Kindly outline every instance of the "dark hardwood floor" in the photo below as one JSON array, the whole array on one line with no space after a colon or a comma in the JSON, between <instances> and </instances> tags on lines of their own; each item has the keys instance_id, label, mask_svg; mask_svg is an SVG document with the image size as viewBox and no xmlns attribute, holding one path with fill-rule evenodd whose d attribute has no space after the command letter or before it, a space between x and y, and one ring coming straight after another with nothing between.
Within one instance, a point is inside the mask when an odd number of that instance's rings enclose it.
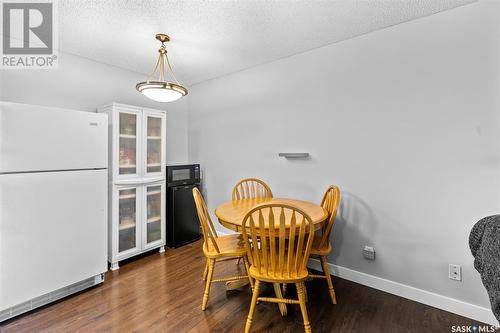
<instances>
[{"instance_id":1,"label":"dark hardwood floor","mask_svg":"<svg viewBox=\"0 0 500 333\"><path fill-rule=\"evenodd\" d=\"M201 249L201 241L191 245L168 251L164 254L154 253L123 265L118 272L108 272L104 284L6 322L0 324L0 332L204 332L243 332L251 296L249 288L238 291L226 292L223 283L212 286L208 309L203 312L200 308L204 284L201 277L205 262ZM334 306L330 304L324 280L307 281L309 300L307 305L313 332L419 332L451 332L451 326L480 324L469 319L411 301L339 278L333 278L339 304ZM262 303L257 306L252 332L303 332L302 320L298 306L289 306L288 317L281 317L277 305L269 303ZM234 274L237 270L235 261L216 264L215 276ZM289 288L288 293L295 293L295 289Z\"/></svg>"}]
</instances>

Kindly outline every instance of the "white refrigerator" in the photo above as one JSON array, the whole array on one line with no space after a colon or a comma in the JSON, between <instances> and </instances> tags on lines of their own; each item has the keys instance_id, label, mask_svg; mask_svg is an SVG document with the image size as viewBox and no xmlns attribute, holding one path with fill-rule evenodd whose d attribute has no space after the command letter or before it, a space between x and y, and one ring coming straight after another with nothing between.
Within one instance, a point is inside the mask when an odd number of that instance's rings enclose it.
<instances>
[{"instance_id":1,"label":"white refrigerator","mask_svg":"<svg viewBox=\"0 0 500 333\"><path fill-rule=\"evenodd\" d=\"M107 266L107 116L102 114L5 102L0 102L0 322L102 282Z\"/></svg>"}]
</instances>

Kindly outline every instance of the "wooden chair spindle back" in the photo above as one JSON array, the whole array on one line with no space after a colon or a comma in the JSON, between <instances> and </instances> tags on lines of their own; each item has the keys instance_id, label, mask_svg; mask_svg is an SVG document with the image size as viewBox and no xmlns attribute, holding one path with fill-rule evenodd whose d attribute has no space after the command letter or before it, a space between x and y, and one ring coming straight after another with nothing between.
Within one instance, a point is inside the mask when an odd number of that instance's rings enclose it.
<instances>
[{"instance_id":1,"label":"wooden chair spindle back","mask_svg":"<svg viewBox=\"0 0 500 333\"><path fill-rule=\"evenodd\" d=\"M251 198L272 198L273 196L272 192L269 186L263 181L259 179L253 178L248 178L239 181L234 187L232 193L232 200L237 200Z\"/></svg>"},{"instance_id":2,"label":"wooden chair spindle back","mask_svg":"<svg viewBox=\"0 0 500 333\"><path fill-rule=\"evenodd\" d=\"M198 188L194 187L192 191L194 200L195 202L199 219L202 230L204 241L204 245L207 249L210 241L216 250L219 254L220 252L219 247L218 247L216 239L218 236L212 222L205 203L203 198Z\"/></svg>"},{"instance_id":3,"label":"wooden chair spindle back","mask_svg":"<svg viewBox=\"0 0 500 333\"><path fill-rule=\"evenodd\" d=\"M334 185L330 185L327 189L324 194L321 202L321 206L328 211L329 216L327 221L324 226L322 232L322 236L319 244L320 248L325 247L329 241L337 213L340 201L340 188Z\"/></svg>"},{"instance_id":4,"label":"wooden chair spindle back","mask_svg":"<svg viewBox=\"0 0 500 333\"><path fill-rule=\"evenodd\" d=\"M243 220L243 236L251 264L257 268L259 273L278 278L283 277L292 278L305 270L314 236L314 227L310 217L298 208L288 205L275 203L271 204L260 204L247 213Z\"/></svg>"}]
</instances>

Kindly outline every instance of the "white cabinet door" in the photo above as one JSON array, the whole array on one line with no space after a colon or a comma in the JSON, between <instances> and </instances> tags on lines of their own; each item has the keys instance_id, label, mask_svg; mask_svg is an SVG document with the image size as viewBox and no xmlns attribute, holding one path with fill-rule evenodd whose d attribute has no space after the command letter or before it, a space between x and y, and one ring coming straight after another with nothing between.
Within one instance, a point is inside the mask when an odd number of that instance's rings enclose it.
<instances>
[{"instance_id":1,"label":"white cabinet door","mask_svg":"<svg viewBox=\"0 0 500 333\"><path fill-rule=\"evenodd\" d=\"M114 253L117 254L115 261L128 257L134 253L141 251L142 247L141 239L142 211L141 209L143 186L116 186L114 190L113 207L115 210L113 215L115 220L113 224L115 227L113 233L115 240L113 241Z\"/></svg>"},{"instance_id":2,"label":"white cabinet door","mask_svg":"<svg viewBox=\"0 0 500 333\"><path fill-rule=\"evenodd\" d=\"M143 124L144 140L143 149L144 153L143 168L145 177L156 177L164 175L165 171L165 132L166 118L165 114L166 113L148 109L143 109Z\"/></svg>"},{"instance_id":3,"label":"white cabinet door","mask_svg":"<svg viewBox=\"0 0 500 333\"><path fill-rule=\"evenodd\" d=\"M117 164L114 171L116 178L135 178L140 176L142 172L141 154L142 140L140 140L142 132L142 113L140 109L126 108L120 107L115 114L116 119L113 121L117 123L114 143L115 141L117 144L117 149L114 149L114 153L119 154L116 157Z\"/></svg>"},{"instance_id":4,"label":"white cabinet door","mask_svg":"<svg viewBox=\"0 0 500 333\"><path fill-rule=\"evenodd\" d=\"M144 220L143 239L144 249L147 249L164 245L165 235L165 188L164 181L147 185L144 185L144 211L143 216Z\"/></svg>"}]
</instances>

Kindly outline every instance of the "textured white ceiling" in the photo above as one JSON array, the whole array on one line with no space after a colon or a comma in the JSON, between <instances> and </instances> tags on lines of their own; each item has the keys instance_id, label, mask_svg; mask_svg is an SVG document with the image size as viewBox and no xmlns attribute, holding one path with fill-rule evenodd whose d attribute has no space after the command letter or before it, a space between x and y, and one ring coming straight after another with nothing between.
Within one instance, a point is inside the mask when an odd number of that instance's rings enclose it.
<instances>
[{"instance_id":1,"label":"textured white ceiling","mask_svg":"<svg viewBox=\"0 0 500 333\"><path fill-rule=\"evenodd\" d=\"M167 46L172 64L181 83L189 85L275 60L396 24L470 3L476 0L351 0L329 1L316 0L276 1L241 0L237 1L214 1L192 0L181 1L85 0L59 0L59 29L61 50L102 62L142 73L150 74L156 61L158 44L154 37L154 33L161 32L169 34L173 40Z\"/></svg>"}]
</instances>

